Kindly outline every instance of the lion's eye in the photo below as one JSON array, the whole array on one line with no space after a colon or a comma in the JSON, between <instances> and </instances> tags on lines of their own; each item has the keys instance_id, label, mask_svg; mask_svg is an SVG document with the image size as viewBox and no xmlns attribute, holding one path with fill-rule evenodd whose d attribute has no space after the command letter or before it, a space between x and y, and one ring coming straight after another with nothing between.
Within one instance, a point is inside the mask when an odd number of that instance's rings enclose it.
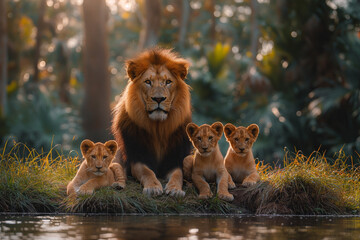
<instances>
[{"instance_id":1,"label":"lion's eye","mask_svg":"<svg viewBox=\"0 0 360 240\"><path fill-rule=\"evenodd\" d=\"M147 85L151 85L151 81L147 79L146 81L145 79L145 82Z\"/></svg>"},{"instance_id":2,"label":"lion's eye","mask_svg":"<svg viewBox=\"0 0 360 240\"><path fill-rule=\"evenodd\" d=\"M249 140L249 138L246 138L245 141L248 142Z\"/></svg>"},{"instance_id":3,"label":"lion's eye","mask_svg":"<svg viewBox=\"0 0 360 240\"><path fill-rule=\"evenodd\" d=\"M213 138L213 136L209 136L209 138L207 139L212 140Z\"/></svg>"},{"instance_id":4,"label":"lion's eye","mask_svg":"<svg viewBox=\"0 0 360 240\"><path fill-rule=\"evenodd\" d=\"M108 156L103 156L103 160L105 160L107 157Z\"/></svg>"},{"instance_id":5,"label":"lion's eye","mask_svg":"<svg viewBox=\"0 0 360 240\"><path fill-rule=\"evenodd\" d=\"M233 139L237 142L240 140L237 138Z\"/></svg>"},{"instance_id":6,"label":"lion's eye","mask_svg":"<svg viewBox=\"0 0 360 240\"><path fill-rule=\"evenodd\" d=\"M172 81L168 79L167 81L166 79L166 85L168 85L172 83Z\"/></svg>"},{"instance_id":7,"label":"lion's eye","mask_svg":"<svg viewBox=\"0 0 360 240\"><path fill-rule=\"evenodd\" d=\"M95 159L97 157L95 155L91 155L91 158Z\"/></svg>"},{"instance_id":8,"label":"lion's eye","mask_svg":"<svg viewBox=\"0 0 360 240\"><path fill-rule=\"evenodd\" d=\"M201 137L197 137L197 140L201 141Z\"/></svg>"}]
</instances>

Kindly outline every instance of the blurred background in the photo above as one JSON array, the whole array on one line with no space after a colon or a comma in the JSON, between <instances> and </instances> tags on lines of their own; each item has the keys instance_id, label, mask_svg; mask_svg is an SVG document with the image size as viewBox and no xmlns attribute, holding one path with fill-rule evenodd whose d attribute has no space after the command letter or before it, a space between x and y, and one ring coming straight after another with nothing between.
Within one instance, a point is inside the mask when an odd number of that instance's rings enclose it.
<instances>
[{"instance_id":1,"label":"blurred background","mask_svg":"<svg viewBox=\"0 0 360 240\"><path fill-rule=\"evenodd\" d=\"M0 0L0 146L22 142L41 151L46 151L58 144L64 153L77 148L82 139L89 138L95 141L104 141L110 139L111 110L127 82L124 69L124 60L132 57L144 49L156 45L173 48L192 63L187 82L192 88L193 121L198 124L220 121L246 126L256 122L260 127L260 136L254 146L255 156L267 163L282 159L285 149L309 154L318 149L331 157L342 148L347 154L359 157L360 141L360 1L353 0L141 0ZM226 152L227 144L223 138L221 144L222 152Z\"/></svg>"}]
</instances>

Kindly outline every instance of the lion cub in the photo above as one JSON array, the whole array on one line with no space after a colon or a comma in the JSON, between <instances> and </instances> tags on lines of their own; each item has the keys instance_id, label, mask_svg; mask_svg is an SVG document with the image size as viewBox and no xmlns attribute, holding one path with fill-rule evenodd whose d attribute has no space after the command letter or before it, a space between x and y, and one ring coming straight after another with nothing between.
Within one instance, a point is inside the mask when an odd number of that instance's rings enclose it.
<instances>
[{"instance_id":1,"label":"lion cub","mask_svg":"<svg viewBox=\"0 0 360 240\"><path fill-rule=\"evenodd\" d=\"M186 131L192 143L196 150L194 156L190 155L184 159L184 171L185 175L191 175L192 180L199 191L199 199L206 199L212 196L212 193L209 184L205 181L212 181L216 180L217 184L217 193L220 198L227 201L231 201L234 199L233 195L228 192L228 173L224 165L224 160L219 148L218 143L223 133L223 125L219 122L215 122L210 126L206 124L200 126L200 127L193 123L189 123L186 128Z\"/></svg>"},{"instance_id":2,"label":"lion cub","mask_svg":"<svg viewBox=\"0 0 360 240\"><path fill-rule=\"evenodd\" d=\"M124 188L126 178L123 169L120 164L112 162L118 147L117 143L113 140L107 141L105 144L101 143L95 143L87 139L82 142L80 148L85 159L82 163L75 177L67 186L67 194L92 194L94 190L107 186L111 186L119 188Z\"/></svg>"},{"instance_id":3,"label":"lion cub","mask_svg":"<svg viewBox=\"0 0 360 240\"><path fill-rule=\"evenodd\" d=\"M258 136L259 132L259 127L255 124L251 124L246 128L242 126L236 127L228 122L224 128L225 137L230 144L228 151L225 157L225 165L227 170L230 174L234 182L243 183L241 184L245 186L249 186L254 184L261 179L260 178L256 168L255 160L253 156L252 149L253 144L256 140Z\"/></svg>"}]
</instances>

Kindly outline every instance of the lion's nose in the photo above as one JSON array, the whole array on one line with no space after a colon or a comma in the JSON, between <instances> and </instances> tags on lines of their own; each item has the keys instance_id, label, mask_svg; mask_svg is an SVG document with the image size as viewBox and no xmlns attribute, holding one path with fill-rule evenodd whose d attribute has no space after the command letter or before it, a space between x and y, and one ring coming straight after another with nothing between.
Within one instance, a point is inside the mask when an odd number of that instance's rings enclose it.
<instances>
[{"instance_id":1,"label":"lion's nose","mask_svg":"<svg viewBox=\"0 0 360 240\"><path fill-rule=\"evenodd\" d=\"M99 171L102 167L103 166L96 166L96 167Z\"/></svg>"},{"instance_id":2,"label":"lion's nose","mask_svg":"<svg viewBox=\"0 0 360 240\"><path fill-rule=\"evenodd\" d=\"M167 98L165 97L152 97L152 101L153 100L158 103L164 102L163 101Z\"/></svg>"}]
</instances>

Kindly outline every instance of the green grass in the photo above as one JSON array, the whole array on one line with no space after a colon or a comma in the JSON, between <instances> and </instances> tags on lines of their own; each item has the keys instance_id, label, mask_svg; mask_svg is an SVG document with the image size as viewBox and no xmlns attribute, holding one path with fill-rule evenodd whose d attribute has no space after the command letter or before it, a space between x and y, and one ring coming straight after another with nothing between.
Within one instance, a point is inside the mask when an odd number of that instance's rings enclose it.
<instances>
[{"instance_id":1,"label":"green grass","mask_svg":"<svg viewBox=\"0 0 360 240\"><path fill-rule=\"evenodd\" d=\"M354 158L345 156L344 152L340 150L335 157L335 161L329 162L326 157L318 152L314 152L310 156L306 157L299 152L295 154L286 153L284 160L284 167L280 168L273 168L268 165L260 167L260 172L263 180L256 185L249 188L239 188L233 192L237 197L234 203L251 211L258 214L308 214L312 215L319 214L358 214L360 210L360 180L359 167L354 167ZM352 162L351 166L346 162Z\"/></svg>"},{"instance_id":2,"label":"green grass","mask_svg":"<svg viewBox=\"0 0 360 240\"><path fill-rule=\"evenodd\" d=\"M54 149L47 153L39 153L22 144L17 144L10 149L5 147L0 152L0 212L50 212L115 213L177 213L181 214L208 213L234 214L239 213L278 214L358 214L360 210L360 179L359 168L345 163L354 161L352 157L348 157L341 151L337 154L334 162L330 163L324 156L316 152L307 157L299 153L295 154L285 153L283 168L274 168L269 165L258 165L262 181L251 187L247 188L240 187L232 191L235 197L234 202L228 203L216 197L206 200L198 200L196 190L191 183L184 184L184 190L187 195L183 198L175 198L165 195L150 197L142 194L142 186L132 178L128 179L126 188L119 191L109 187L100 189L91 195L80 196L74 199L66 196L66 185L75 175L80 162L77 157L65 157L58 153ZM215 193L215 184L211 184L212 190Z\"/></svg>"}]
</instances>

